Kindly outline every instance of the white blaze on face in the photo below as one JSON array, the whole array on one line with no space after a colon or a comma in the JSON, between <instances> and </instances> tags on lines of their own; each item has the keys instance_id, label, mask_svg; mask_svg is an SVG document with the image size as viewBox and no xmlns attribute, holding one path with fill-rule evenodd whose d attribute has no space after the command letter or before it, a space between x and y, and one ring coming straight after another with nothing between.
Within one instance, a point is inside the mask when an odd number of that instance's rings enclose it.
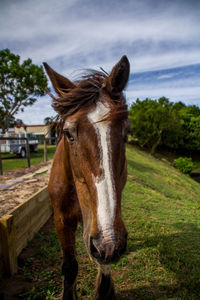
<instances>
[{"instance_id":1,"label":"white blaze on face","mask_svg":"<svg viewBox=\"0 0 200 300\"><path fill-rule=\"evenodd\" d=\"M101 102L98 102L94 110L88 114L88 119L93 125L95 129L97 135L100 154L100 166L103 170L103 174L100 178L98 177L94 177L95 184L97 191L97 213L99 229L103 231L104 239L107 240L114 239L113 223L116 203L115 202L116 197L113 182L112 162L111 151L110 123L109 121L97 122L102 120L110 111L109 106Z\"/></svg>"}]
</instances>

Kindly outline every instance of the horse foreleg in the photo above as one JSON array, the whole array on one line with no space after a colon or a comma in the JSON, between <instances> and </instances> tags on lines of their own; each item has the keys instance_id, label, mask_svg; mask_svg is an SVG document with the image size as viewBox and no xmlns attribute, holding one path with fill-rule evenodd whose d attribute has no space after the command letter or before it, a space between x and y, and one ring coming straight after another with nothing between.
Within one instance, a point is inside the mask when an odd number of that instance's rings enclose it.
<instances>
[{"instance_id":1,"label":"horse foreleg","mask_svg":"<svg viewBox=\"0 0 200 300\"><path fill-rule=\"evenodd\" d=\"M78 264L75 255L75 233L77 225L77 221L76 220L70 221L72 222L67 221L62 218L61 214L56 214L54 210L54 217L56 230L58 234L58 236L60 240L63 252L63 257L62 274L64 277L64 288L63 293L62 300L73 300L77 299L75 282L78 272Z\"/></svg>"},{"instance_id":2,"label":"horse foreleg","mask_svg":"<svg viewBox=\"0 0 200 300\"><path fill-rule=\"evenodd\" d=\"M62 300L74 300L79 298L77 298L76 289L76 285L75 283L78 272L78 264L74 254L66 253L64 253L64 258L62 268L62 274L64 277L64 287Z\"/></svg>"},{"instance_id":3,"label":"horse foreleg","mask_svg":"<svg viewBox=\"0 0 200 300\"><path fill-rule=\"evenodd\" d=\"M97 284L95 296L94 300L115 300L117 299L115 295L114 286L111 276L110 271L110 266L99 266L98 271L97 280Z\"/></svg>"}]
</instances>

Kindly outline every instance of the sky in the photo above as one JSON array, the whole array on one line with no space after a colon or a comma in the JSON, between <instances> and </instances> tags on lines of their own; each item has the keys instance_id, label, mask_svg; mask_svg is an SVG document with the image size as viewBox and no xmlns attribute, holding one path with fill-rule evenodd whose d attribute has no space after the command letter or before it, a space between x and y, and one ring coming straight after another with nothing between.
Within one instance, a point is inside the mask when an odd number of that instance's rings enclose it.
<instances>
[{"instance_id":1,"label":"sky","mask_svg":"<svg viewBox=\"0 0 200 300\"><path fill-rule=\"evenodd\" d=\"M151 98L156 99L163 96L167 97L171 101L181 101L187 104L200 105L200 0L85 0L0 0L0 49L8 48L14 53L20 55L22 61L30 57L35 64L40 65L45 61L56 71L72 80L76 79L81 70L90 68L98 69L102 66L108 73L123 55L127 55L131 66L130 79L125 93L129 106L137 99ZM27 124L42 124L45 117L56 115L51 107L51 100L47 95L38 99L33 106L25 108L24 113L19 113L15 116L21 119Z\"/></svg>"}]
</instances>

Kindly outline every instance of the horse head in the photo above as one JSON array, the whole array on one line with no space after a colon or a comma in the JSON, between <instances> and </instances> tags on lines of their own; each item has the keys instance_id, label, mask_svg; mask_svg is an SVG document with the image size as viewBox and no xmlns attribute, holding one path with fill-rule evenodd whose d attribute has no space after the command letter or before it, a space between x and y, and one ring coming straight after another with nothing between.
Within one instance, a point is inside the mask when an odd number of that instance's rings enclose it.
<instances>
[{"instance_id":1,"label":"horse head","mask_svg":"<svg viewBox=\"0 0 200 300\"><path fill-rule=\"evenodd\" d=\"M63 130L65 149L65 155L69 163L82 215L84 231L84 239L89 255L101 265L111 264L117 262L126 248L127 236L127 231L121 216L121 205L122 191L126 181L127 171L125 152L125 143L127 138L128 126L128 113L123 91L128 81L129 75L129 62L126 56L123 56L119 62L115 65L110 74L103 72L92 72L81 80L73 83L68 79L57 73L45 63L44 65L53 85L54 89L58 96L53 98L53 106L63 123Z\"/></svg>"}]
</instances>

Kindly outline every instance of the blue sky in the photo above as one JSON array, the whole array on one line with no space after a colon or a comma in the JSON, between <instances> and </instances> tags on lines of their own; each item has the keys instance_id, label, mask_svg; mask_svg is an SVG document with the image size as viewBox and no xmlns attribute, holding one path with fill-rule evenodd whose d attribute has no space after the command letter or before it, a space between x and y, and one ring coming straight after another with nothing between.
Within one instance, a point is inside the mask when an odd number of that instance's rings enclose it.
<instances>
[{"instance_id":1,"label":"blue sky","mask_svg":"<svg viewBox=\"0 0 200 300\"><path fill-rule=\"evenodd\" d=\"M45 61L57 71L73 80L82 69L103 67L108 73L114 64L126 53L131 63L131 76L126 92L127 101L130 105L136 98L143 99L147 97L154 98L165 96L172 101L182 101L187 104L200 104L200 0L194 0L120 0L100 0L17 0L0 0L0 49L8 48L13 52L20 55L22 59L32 58L33 63L40 64ZM27 107L24 113L19 113L16 117L20 118L27 124L41 124L46 116L53 116L50 99L46 96L41 98L31 107Z\"/></svg>"}]
</instances>

